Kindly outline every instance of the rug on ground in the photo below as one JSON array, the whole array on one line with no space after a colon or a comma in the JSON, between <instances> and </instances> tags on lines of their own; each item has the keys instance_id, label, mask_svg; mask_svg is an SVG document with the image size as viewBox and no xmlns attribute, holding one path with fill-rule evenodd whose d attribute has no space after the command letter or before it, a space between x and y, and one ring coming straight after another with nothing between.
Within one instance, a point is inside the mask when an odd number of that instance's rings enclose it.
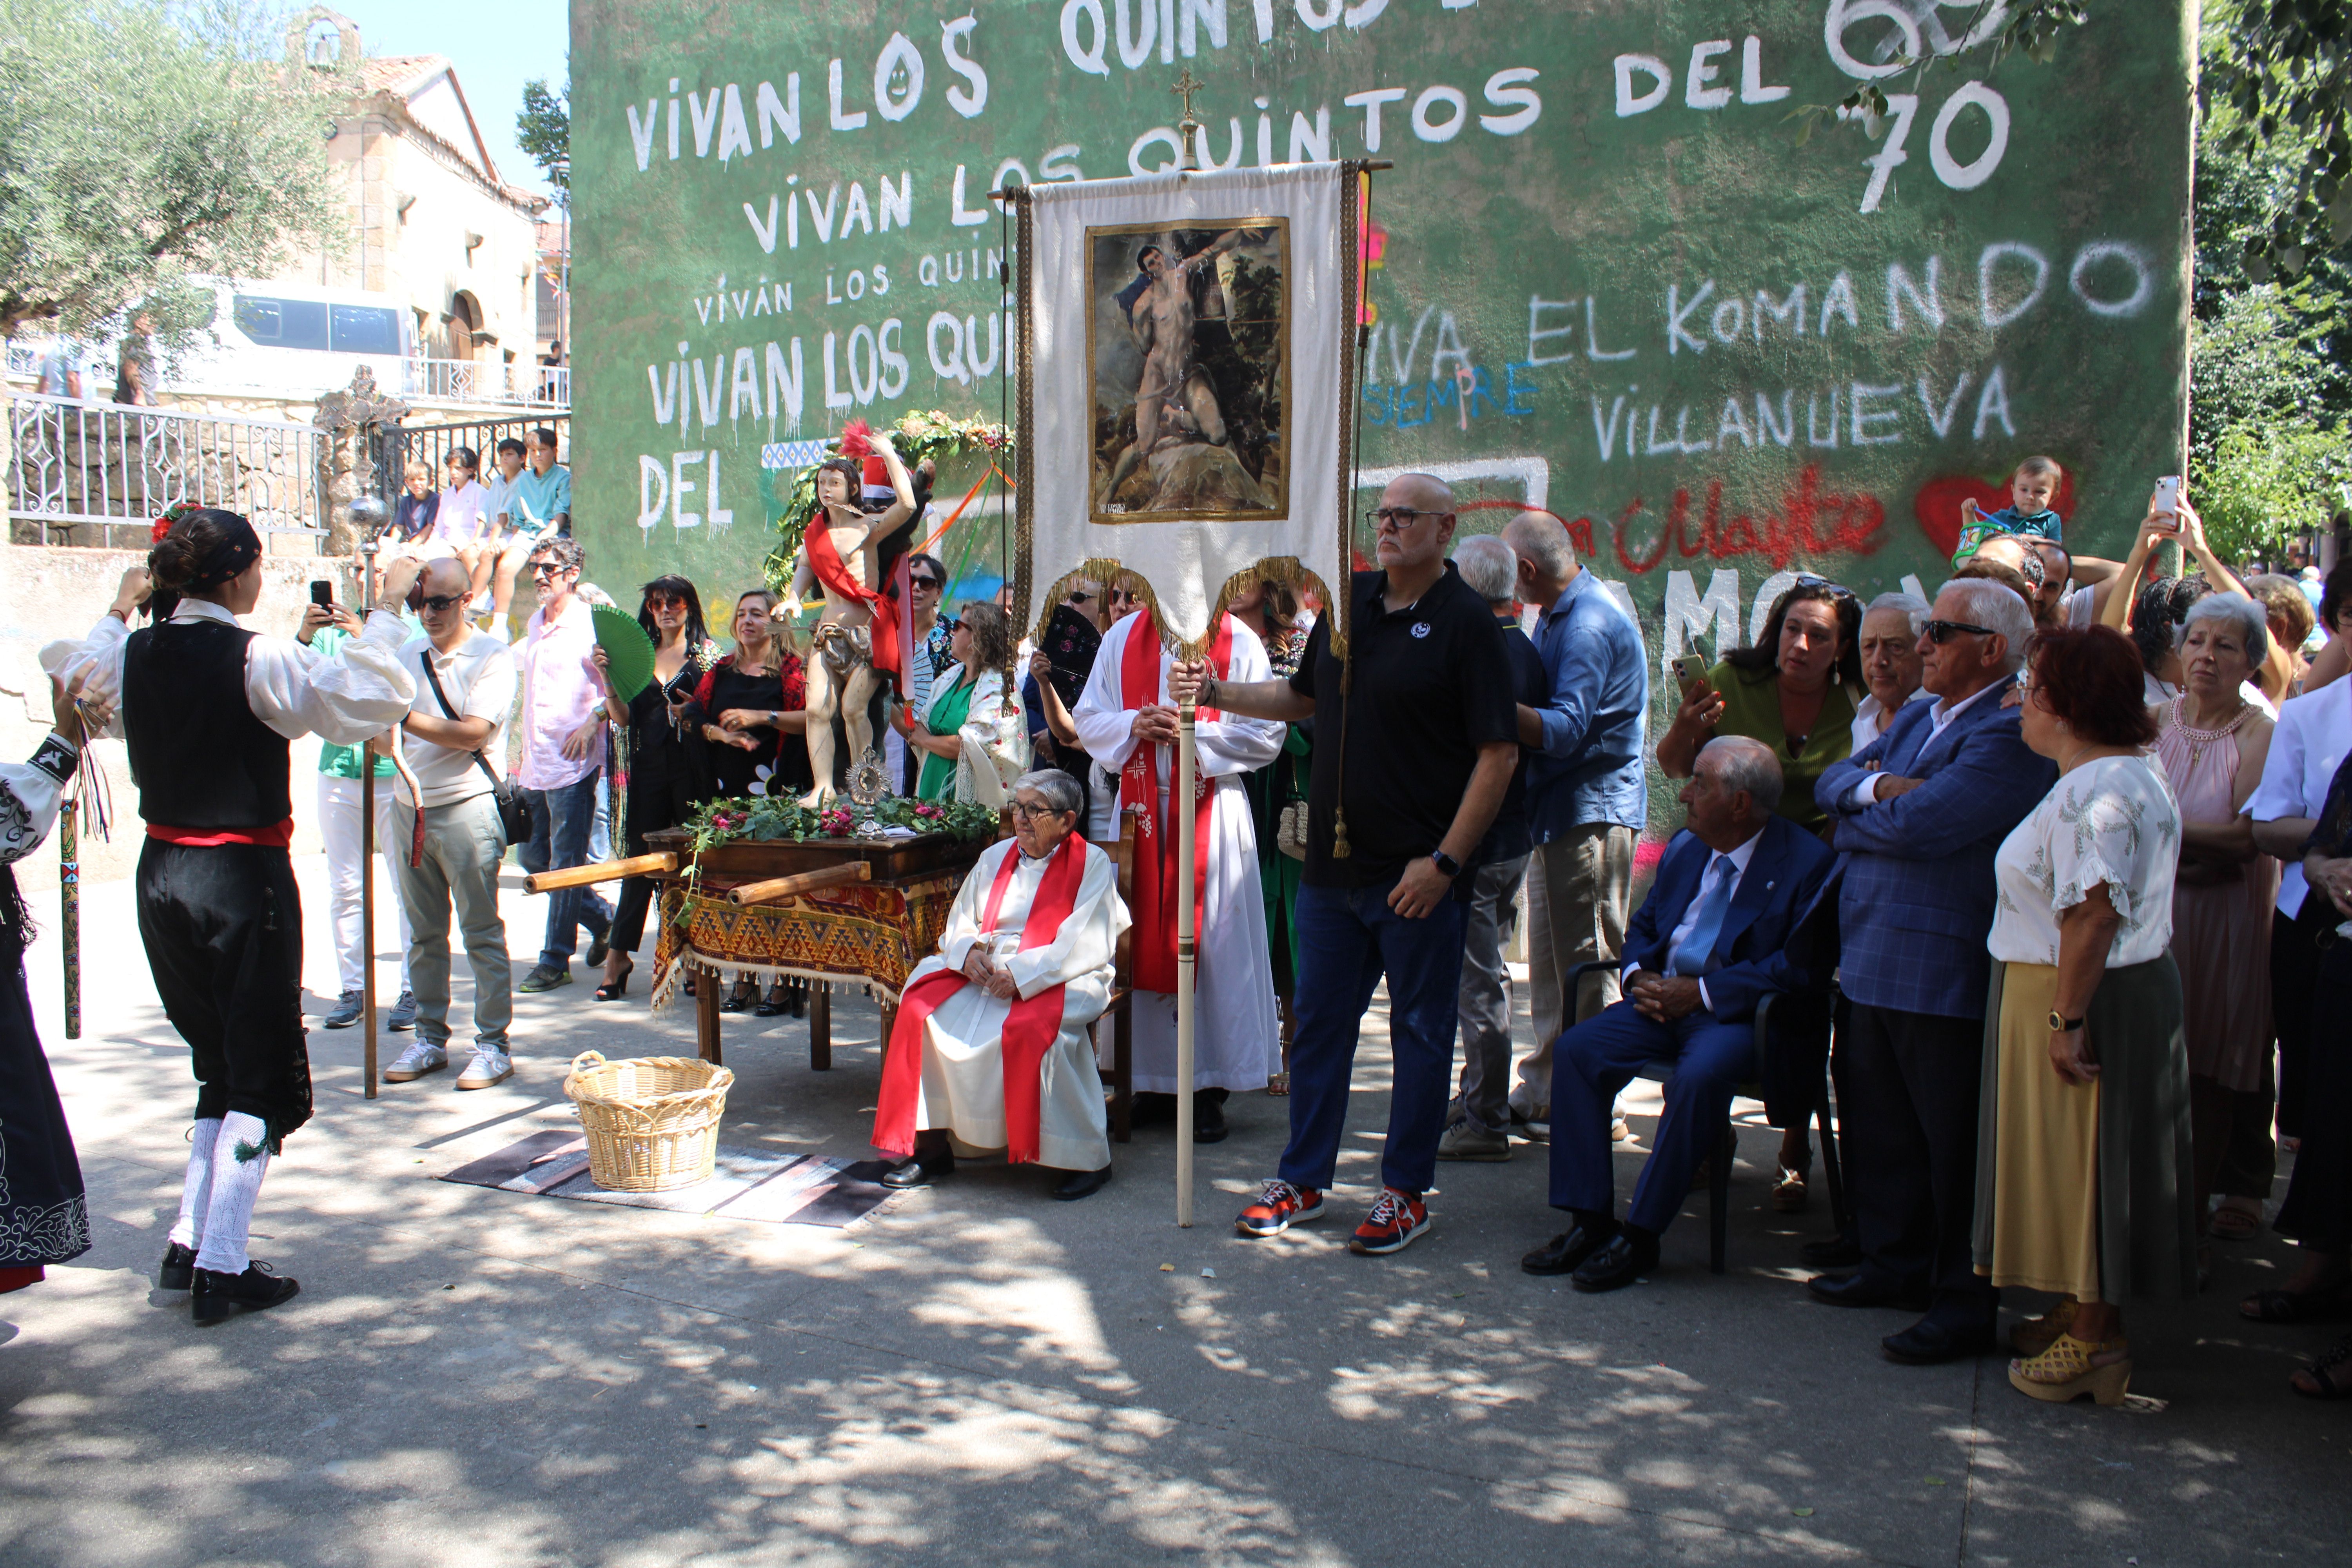
<instances>
[{"instance_id":1,"label":"rug on ground","mask_svg":"<svg viewBox=\"0 0 2352 1568\"><path fill-rule=\"evenodd\" d=\"M575 1131L542 1131L442 1175L441 1180L529 1194L772 1223L790 1223L839 1228L866 1215L894 1194L877 1183L887 1161L849 1162L836 1158L719 1146L711 1179L664 1192L633 1193L597 1188L589 1174L585 1139Z\"/></svg>"}]
</instances>

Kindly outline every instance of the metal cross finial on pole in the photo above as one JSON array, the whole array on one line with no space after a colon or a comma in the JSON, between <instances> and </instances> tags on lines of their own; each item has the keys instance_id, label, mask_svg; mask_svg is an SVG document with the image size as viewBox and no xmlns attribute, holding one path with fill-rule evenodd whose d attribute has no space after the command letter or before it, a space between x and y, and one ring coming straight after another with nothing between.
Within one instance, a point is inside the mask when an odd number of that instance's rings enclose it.
<instances>
[{"instance_id":1,"label":"metal cross finial on pole","mask_svg":"<svg viewBox=\"0 0 2352 1568\"><path fill-rule=\"evenodd\" d=\"M1181 98L1181 114L1176 128L1179 145L1177 166L1179 173L1198 168L1202 165L1196 150L1202 127L1196 116L1192 100L1193 95L1207 85L1194 79L1188 66L1171 89Z\"/></svg>"},{"instance_id":2,"label":"metal cross finial on pole","mask_svg":"<svg viewBox=\"0 0 2352 1568\"><path fill-rule=\"evenodd\" d=\"M1181 102L1181 120L1189 123L1197 123L1192 98L1195 93L1204 89L1206 84L1194 79L1187 67L1171 90L1178 95Z\"/></svg>"}]
</instances>

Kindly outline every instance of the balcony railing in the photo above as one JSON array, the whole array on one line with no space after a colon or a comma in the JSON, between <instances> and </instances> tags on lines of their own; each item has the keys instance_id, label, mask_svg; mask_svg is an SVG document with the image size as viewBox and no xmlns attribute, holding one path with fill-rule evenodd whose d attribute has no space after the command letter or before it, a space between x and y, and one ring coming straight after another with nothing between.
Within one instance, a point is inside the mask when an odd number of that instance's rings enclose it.
<instances>
[{"instance_id":1,"label":"balcony railing","mask_svg":"<svg viewBox=\"0 0 2352 1568\"><path fill-rule=\"evenodd\" d=\"M456 402L557 408L568 407L571 401L570 367L495 360L461 360L414 357L405 362L404 394L409 396Z\"/></svg>"}]
</instances>

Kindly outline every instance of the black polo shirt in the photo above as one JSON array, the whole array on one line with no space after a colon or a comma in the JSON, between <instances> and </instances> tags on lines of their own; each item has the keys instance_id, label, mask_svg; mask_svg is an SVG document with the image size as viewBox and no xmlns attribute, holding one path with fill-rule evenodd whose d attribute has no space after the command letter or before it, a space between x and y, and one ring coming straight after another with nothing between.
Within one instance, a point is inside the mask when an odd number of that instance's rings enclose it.
<instances>
[{"instance_id":1,"label":"black polo shirt","mask_svg":"<svg viewBox=\"0 0 2352 1568\"><path fill-rule=\"evenodd\" d=\"M1499 625L1482 598L1464 584L1452 562L1417 603L1391 615L1384 606L1385 572L1354 574L1350 695L1342 697L1343 662L1330 650L1328 616L1318 622L1291 685L1317 702L1317 751L1312 770L1308 853L1303 879L1318 887L1359 888L1392 882L1412 860L1436 851L1454 822L1483 744L1517 739L1514 677ZM1335 808L1342 802L1341 745L1345 744L1344 803L1352 855L1341 860L1331 856Z\"/></svg>"}]
</instances>

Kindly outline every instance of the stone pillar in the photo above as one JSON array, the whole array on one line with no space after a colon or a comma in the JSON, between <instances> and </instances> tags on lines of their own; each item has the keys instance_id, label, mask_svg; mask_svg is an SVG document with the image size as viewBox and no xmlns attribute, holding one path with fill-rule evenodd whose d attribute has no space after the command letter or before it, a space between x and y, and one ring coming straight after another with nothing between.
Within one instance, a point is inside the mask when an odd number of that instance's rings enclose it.
<instances>
[{"instance_id":1,"label":"stone pillar","mask_svg":"<svg viewBox=\"0 0 2352 1568\"><path fill-rule=\"evenodd\" d=\"M343 556L355 553L362 533L352 519L352 502L362 494L378 494L380 489L396 489L396 483L376 474L372 447L382 428L400 425L410 412L406 403L378 392L373 370L363 364L355 371L350 388L321 395L312 421L325 435L316 481L326 509L327 554Z\"/></svg>"}]
</instances>

